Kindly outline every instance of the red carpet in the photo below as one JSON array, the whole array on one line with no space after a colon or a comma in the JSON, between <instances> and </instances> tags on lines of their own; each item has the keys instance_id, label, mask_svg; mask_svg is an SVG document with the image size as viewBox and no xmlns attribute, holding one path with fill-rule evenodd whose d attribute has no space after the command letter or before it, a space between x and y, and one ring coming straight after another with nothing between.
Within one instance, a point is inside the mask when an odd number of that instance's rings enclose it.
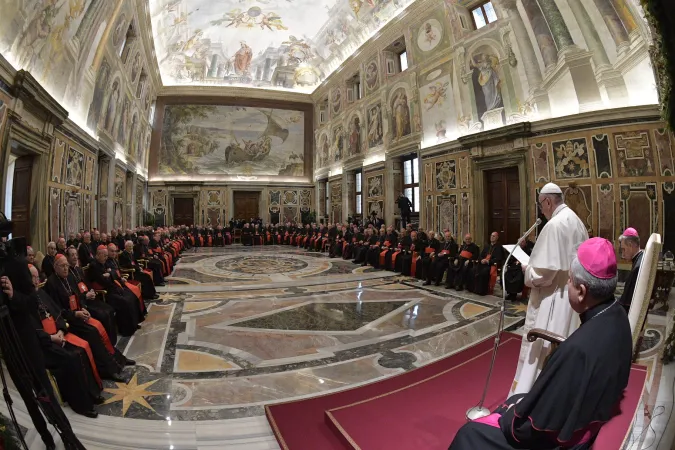
<instances>
[{"instance_id":1,"label":"red carpet","mask_svg":"<svg viewBox=\"0 0 675 450\"><path fill-rule=\"evenodd\" d=\"M308 399L266 406L265 410L271 426L282 449L287 450L342 450L349 448L341 437L325 422L325 412L407 387L416 383L435 377L441 381L438 394L454 396L447 406L456 416L453 421L459 424L454 428L445 418L443 436L450 436L444 443L446 449L463 420L465 410L477 403L481 395L493 345L493 339L491 338L470 348L431 364L387 379L362 386ZM495 370L493 381L488 397L494 404L485 403L488 408L495 407L509 389L515 372L521 337L510 333L503 333L500 352L497 361L501 368ZM394 411L378 411L378 415L384 413L393 413L397 415L402 412L399 404ZM428 427L435 429L441 428L441 421L439 417L435 424L429 423ZM367 421L376 420L380 422L379 418L370 416ZM401 431L413 429L407 424ZM434 416L427 418L427 422L434 422ZM461 389L452 389L453 385L461 385ZM466 365L476 369L467 372ZM385 429L392 432L392 423ZM466 392L472 388L472 397ZM371 429L374 436L380 436ZM394 423L400 422L398 417ZM477 362L471 361L477 357ZM419 427L426 426L421 423Z\"/></svg>"},{"instance_id":2,"label":"red carpet","mask_svg":"<svg viewBox=\"0 0 675 450\"><path fill-rule=\"evenodd\" d=\"M389 392L326 412L327 419L344 438L351 448L373 450L409 450L413 449L436 450L447 449L458 429L466 423L465 412L477 403L483 393L485 378L491 361L492 351L491 347L458 364L394 391ZM519 337L505 337L500 346L485 405L491 410L504 400L511 386L517 364L521 341Z\"/></svg>"},{"instance_id":3,"label":"red carpet","mask_svg":"<svg viewBox=\"0 0 675 450\"><path fill-rule=\"evenodd\" d=\"M636 410L638 409L641 397L643 393L647 372L645 366L633 365L631 371L627 388L623 399L620 404L621 414L615 417L602 427L600 432L593 446L593 450L614 450L624 448L623 444L626 440L631 429L631 424L634 418Z\"/></svg>"}]
</instances>

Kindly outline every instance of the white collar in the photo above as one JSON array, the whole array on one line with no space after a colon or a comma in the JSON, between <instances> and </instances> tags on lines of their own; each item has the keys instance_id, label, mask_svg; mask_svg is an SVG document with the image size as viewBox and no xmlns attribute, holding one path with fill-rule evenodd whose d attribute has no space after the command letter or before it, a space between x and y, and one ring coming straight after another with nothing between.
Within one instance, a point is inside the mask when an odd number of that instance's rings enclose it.
<instances>
[{"instance_id":1,"label":"white collar","mask_svg":"<svg viewBox=\"0 0 675 450\"><path fill-rule=\"evenodd\" d=\"M552 218L556 216L562 209L567 208L567 205L564 203L563 203L557 207L554 211L551 217Z\"/></svg>"}]
</instances>

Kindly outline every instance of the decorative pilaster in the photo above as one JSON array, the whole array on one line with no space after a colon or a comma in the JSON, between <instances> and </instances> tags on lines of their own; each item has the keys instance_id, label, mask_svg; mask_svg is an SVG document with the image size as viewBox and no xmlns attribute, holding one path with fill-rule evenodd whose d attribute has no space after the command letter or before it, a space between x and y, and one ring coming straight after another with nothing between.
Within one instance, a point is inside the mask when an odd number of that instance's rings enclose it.
<instances>
[{"instance_id":1,"label":"decorative pilaster","mask_svg":"<svg viewBox=\"0 0 675 450\"><path fill-rule=\"evenodd\" d=\"M568 4L575 18L586 43L588 50L592 53L592 57L595 64L596 70L610 65L609 59L594 25L591 21L590 17L584 8L580 0L568 0Z\"/></svg>"},{"instance_id":2,"label":"decorative pilaster","mask_svg":"<svg viewBox=\"0 0 675 450\"><path fill-rule=\"evenodd\" d=\"M384 190L385 204L384 208L385 212L384 219L387 226L395 224L395 213L396 209L395 204L396 197L394 191L394 160L389 158L385 161ZM400 170L399 175L400 177Z\"/></svg>"},{"instance_id":3,"label":"decorative pilaster","mask_svg":"<svg viewBox=\"0 0 675 450\"><path fill-rule=\"evenodd\" d=\"M541 53L546 70L556 64L558 51L551 32L540 8L536 0L522 0L522 4L533 30L534 35Z\"/></svg>"},{"instance_id":4,"label":"decorative pilaster","mask_svg":"<svg viewBox=\"0 0 675 450\"><path fill-rule=\"evenodd\" d=\"M630 43L630 39L628 33L621 20L621 19L611 3L611 0L593 0L604 21L617 47L617 53L623 51L629 47Z\"/></svg>"},{"instance_id":5,"label":"decorative pilaster","mask_svg":"<svg viewBox=\"0 0 675 450\"><path fill-rule=\"evenodd\" d=\"M327 205L325 200L326 198L327 181L317 181L317 220L324 217L327 213Z\"/></svg>"},{"instance_id":6,"label":"decorative pilaster","mask_svg":"<svg viewBox=\"0 0 675 450\"><path fill-rule=\"evenodd\" d=\"M522 18L517 8L517 0L499 0L498 4L507 14L511 23L511 27L515 36L520 55L527 78L530 90L536 89L541 84L542 78L541 74L532 42L528 35Z\"/></svg>"},{"instance_id":7,"label":"decorative pilaster","mask_svg":"<svg viewBox=\"0 0 675 450\"><path fill-rule=\"evenodd\" d=\"M554 0L538 0L542 12L548 24L559 53L566 49L566 48L574 46L574 42L567 26L564 21L563 17Z\"/></svg>"},{"instance_id":8,"label":"decorative pilaster","mask_svg":"<svg viewBox=\"0 0 675 450\"><path fill-rule=\"evenodd\" d=\"M610 0L622 22L629 35L638 29L637 25L628 5L625 0Z\"/></svg>"},{"instance_id":9,"label":"decorative pilaster","mask_svg":"<svg viewBox=\"0 0 675 450\"><path fill-rule=\"evenodd\" d=\"M343 191L345 200L344 211L346 211L347 217L354 217L356 213L356 206L355 202L356 198L356 187L355 183L356 179L355 172L353 171L349 171L345 173L346 181L346 186L343 186Z\"/></svg>"},{"instance_id":10,"label":"decorative pilaster","mask_svg":"<svg viewBox=\"0 0 675 450\"><path fill-rule=\"evenodd\" d=\"M611 103L615 107L627 106L628 100L628 94L624 79L621 73L612 68L608 57L602 42L586 10L582 4L581 0L568 0L568 3L575 17L594 62L598 85L601 91Z\"/></svg>"},{"instance_id":11,"label":"decorative pilaster","mask_svg":"<svg viewBox=\"0 0 675 450\"><path fill-rule=\"evenodd\" d=\"M107 216L108 220L106 226L101 228L101 231L109 232L114 225L114 215L115 193L115 170L117 161L114 159L112 159L108 167L108 189Z\"/></svg>"}]
</instances>

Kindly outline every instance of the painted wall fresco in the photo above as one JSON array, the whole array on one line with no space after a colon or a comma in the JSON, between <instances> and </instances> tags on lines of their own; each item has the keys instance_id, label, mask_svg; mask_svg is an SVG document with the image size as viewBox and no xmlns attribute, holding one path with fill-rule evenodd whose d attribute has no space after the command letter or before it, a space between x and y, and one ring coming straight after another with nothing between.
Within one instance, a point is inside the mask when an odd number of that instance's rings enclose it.
<instances>
[{"instance_id":1,"label":"painted wall fresco","mask_svg":"<svg viewBox=\"0 0 675 450\"><path fill-rule=\"evenodd\" d=\"M363 176L365 183L363 187L365 200L365 207L363 215L364 219L371 216L374 211L377 214L378 218L384 219L385 215L385 176L383 170L372 170L364 173Z\"/></svg>"},{"instance_id":2,"label":"painted wall fresco","mask_svg":"<svg viewBox=\"0 0 675 450\"><path fill-rule=\"evenodd\" d=\"M0 0L0 53L18 69L25 69L62 105L68 110L71 119L94 137L106 132L127 153L126 160L146 168L137 151L143 132L150 129L148 110L157 90L148 75L149 71L139 34L136 16L136 2L131 0L116 2L104 0L30 0L20 1Z\"/></svg>"},{"instance_id":3,"label":"painted wall fresco","mask_svg":"<svg viewBox=\"0 0 675 450\"><path fill-rule=\"evenodd\" d=\"M477 30L465 2L446 0L442 2L427 2L427 7L388 25L387 33L372 41L370 46L319 87L315 95L326 101L329 109L335 94L349 87L357 72L363 85L363 97L352 102L335 104L336 111L323 123L316 123L316 135L332 130L339 124L346 127L345 112L362 114L366 137L364 159L372 152L398 150L405 146L434 147L462 136L518 123L624 106L657 103L656 92L643 81L653 79L644 39L640 34L645 28L635 20L632 5L619 13L604 0L578 6L548 2L545 9L535 0L494 2L497 21ZM583 143L571 142L572 148L557 146L556 163L549 169L570 179L591 178L588 152L595 152L602 156L604 141L593 142L590 138ZM589 52L589 62L581 65L558 64L559 49L573 44ZM625 159L626 170L648 171L647 163L652 163L652 170L675 170L675 162L666 160L662 166L656 153L642 163L644 167L633 167L638 161ZM596 76L593 68L603 63L623 74L614 86ZM553 176L544 169L548 162L539 158L537 169L539 180ZM318 158L317 170L336 169L336 162ZM398 54L405 47L408 67L401 71ZM653 134L640 139L658 139L657 150L663 147L666 137ZM627 152L636 151L636 138L625 141ZM630 54L638 65L628 64L621 54ZM622 170L618 161L616 166L603 166L598 169ZM315 152L324 151L321 142L317 140ZM628 39L627 26L632 23L633 35Z\"/></svg>"},{"instance_id":4,"label":"painted wall fresco","mask_svg":"<svg viewBox=\"0 0 675 450\"><path fill-rule=\"evenodd\" d=\"M421 107L424 141L438 144L455 138L459 135L457 123L457 111L453 89L452 70L452 64L446 64L420 76L420 91Z\"/></svg>"},{"instance_id":5,"label":"painted wall fresco","mask_svg":"<svg viewBox=\"0 0 675 450\"><path fill-rule=\"evenodd\" d=\"M218 105L169 105L165 107L159 154L159 174L195 174L252 176L266 175L300 177L304 175L304 111Z\"/></svg>"},{"instance_id":6,"label":"painted wall fresco","mask_svg":"<svg viewBox=\"0 0 675 450\"><path fill-rule=\"evenodd\" d=\"M407 6L413 0L370 0L366 1L338 0L327 4L310 0L268 0L256 2L244 2L233 0L215 3L207 0L149 0L153 32L162 79L165 85L184 84L206 84L235 85L274 89L290 89L310 91L317 85L348 56L341 48L357 48Z\"/></svg>"}]
</instances>

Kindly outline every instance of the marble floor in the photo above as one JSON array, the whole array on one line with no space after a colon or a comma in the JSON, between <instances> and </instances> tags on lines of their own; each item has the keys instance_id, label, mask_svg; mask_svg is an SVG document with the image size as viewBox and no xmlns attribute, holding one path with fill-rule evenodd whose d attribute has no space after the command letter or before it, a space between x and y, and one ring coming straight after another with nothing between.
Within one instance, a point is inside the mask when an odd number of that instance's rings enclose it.
<instances>
[{"instance_id":1,"label":"marble floor","mask_svg":"<svg viewBox=\"0 0 675 450\"><path fill-rule=\"evenodd\" d=\"M128 384L105 382L105 404L99 407L99 419L86 419L65 408L75 430L88 449L279 449L263 413L264 404L308 397L375 381L435 361L493 336L498 324L501 298L480 296L421 285L418 281L389 272L358 266L346 261L287 247L233 247L186 251L161 293L160 299L150 305L148 318L136 335L117 344L127 356L138 361L137 367L126 369L131 380ZM667 317L651 315L639 362L649 367L649 381L645 390L643 413L637 417L629 449L668 449L673 439L672 401L675 366L661 366L659 357L666 334ZM15 408L31 449L44 448L19 399ZM508 303L506 313L506 328L517 331L523 322L526 304ZM6 405L1 404L0 412L6 414Z\"/></svg>"}]
</instances>

